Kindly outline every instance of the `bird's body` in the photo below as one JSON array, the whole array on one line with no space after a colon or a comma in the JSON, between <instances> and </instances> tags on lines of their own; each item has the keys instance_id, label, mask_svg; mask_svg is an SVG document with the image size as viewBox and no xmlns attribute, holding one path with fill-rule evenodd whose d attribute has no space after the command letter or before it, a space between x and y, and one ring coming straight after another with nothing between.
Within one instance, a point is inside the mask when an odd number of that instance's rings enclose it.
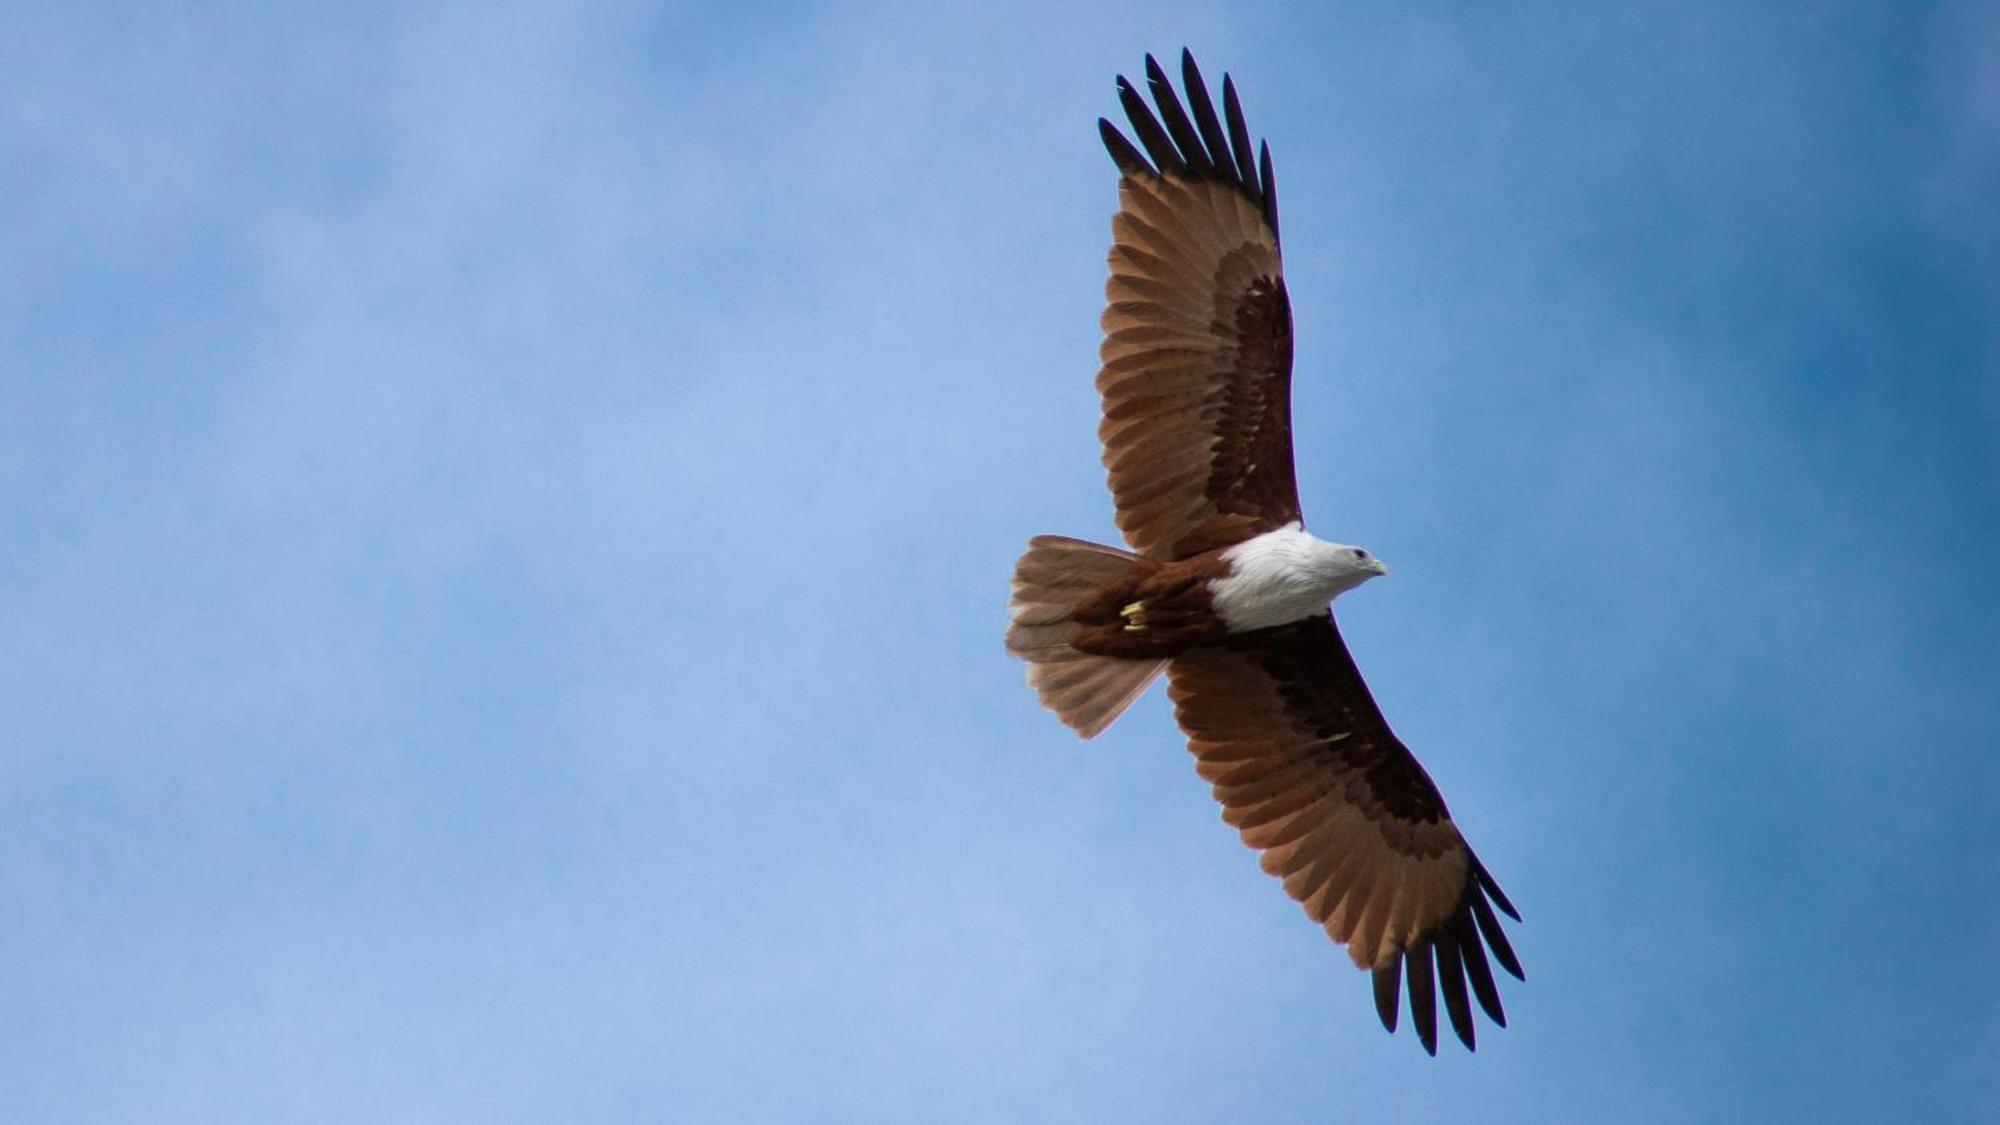
<instances>
[{"instance_id":1,"label":"bird's body","mask_svg":"<svg viewBox=\"0 0 2000 1125\"><path fill-rule=\"evenodd\" d=\"M1100 594L1072 615L1085 628L1071 643L1079 652L1131 659L1171 658L1197 645L1218 643L1227 636L1295 622L1325 612L1330 599L1387 570L1365 550L1316 538L1294 523L1226 547L1213 548L1189 558L1161 563L1135 557L1126 575L1104 587Z\"/></svg>"},{"instance_id":2,"label":"bird's body","mask_svg":"<svg viewBox=\"0 0 2000 1125\"><path fill-rule=\"evenodd\" d=\"M1150 56L1147 77L1160 117L1122 77L1118 92L1145 154L1103 119L1099 130L1121 174L1098 386L1104 401L1099 432L1118 520L1131 551L1061 537L1036 536L1015 567L1007 642L1043 703L1086 739L1102 731L1164 671L1199 771L1264 866L1374 981L1378 1014L1394 1030L1404 980L1421 1042L1434 1053L1439 992L1457 1035L1474 1046L1469 993L1497 1024L1505 1022L1487 953L1518 978L1522 972L1492 907L1519 917L1459 833L1435 785L1383 719L1333 623L1329 601L1387 570L1364 549L1320 539L1305 531L1293 469L1290 400L1292 341L1269 149L1253 152L1232 81L1224 77L1224 114L1219 116L1190 54L1182 55L1188 109Z\"/></svg>"}]
</instances>

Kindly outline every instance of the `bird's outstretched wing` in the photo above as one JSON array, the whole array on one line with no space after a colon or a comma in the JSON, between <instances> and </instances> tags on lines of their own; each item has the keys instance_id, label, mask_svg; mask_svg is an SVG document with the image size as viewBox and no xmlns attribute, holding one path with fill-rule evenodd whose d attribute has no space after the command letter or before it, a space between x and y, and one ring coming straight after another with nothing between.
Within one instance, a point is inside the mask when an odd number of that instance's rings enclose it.
<instances>
[{"instance_id":1,"label":"bird's outstretched wing","mask_svg":"<svg viewBox=\"0 0 2000 1125\"><path fill-rule=\"evenodd\" d=\"M1181 59L1190 108L1184 108L1158 63L1148 55L1145 68L1159 118L1123 76L1118 81L1119 96L1145 154L1105 119L1099 121L1103 141L1121 171L1119 211L1115 217L1098 385L1104 402L1100 434L1120 528L1133 549L1148 557L1176 560L1300 520L1290 430L1291 315L1281 264L1273 177L1268 146L1254 156L1234 85L1224 77L1224 118L1220 120L1192 56Z\"/></svg>"},{"instance_id":2,"label":"bird's outstretched wing","mask_svg":"<svg viewBox=\"0 0 2000 1125\"><path fill-rule=\"evenodd\" d=\"M1193 649L1170 664L1171 694L1198 767L1246 843L1262 852L1261 863L1335 942L1345 943L1356 966L1373 971L1379 1016L1391 1032L1397 1024L1399 986L1406 977L1412 1017L1425 1050L1436 1053L1436 990L1441 990L1451 1025L1468 1049L1476 1044L1467 988L1497 1025L1506 1021L1487 955L1519 979L1523 972L1492 908L1520 917L1461 836L1432 780L1384 722L1329 615L1234 636L1221 646Z\"/></svg>"}]
</instances>

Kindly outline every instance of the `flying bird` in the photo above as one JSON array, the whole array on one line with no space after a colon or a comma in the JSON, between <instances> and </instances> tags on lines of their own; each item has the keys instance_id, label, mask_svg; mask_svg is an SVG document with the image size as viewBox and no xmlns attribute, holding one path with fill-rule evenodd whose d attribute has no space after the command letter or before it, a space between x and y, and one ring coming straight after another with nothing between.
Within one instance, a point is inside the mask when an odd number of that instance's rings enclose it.
<instances>
[{"instance_id":1,"label":"flying bird","mask_svg":"<svg viewBox=\"0 0 2000 1125\"><path fill-rule=\"evenodd\" d=\"M1120 173L1097 387L1103 400L1099 433L1118 525L1131 551L1060 536L1035 536L1014 569L1006 642L1042 703L1086 740L1100 733L1163 672L1198 770L1262 865L1372 980L1379 1019L1393 1033L1405 983L1415 1030L1426 1052L1436 1054L1438 993L1458 1039L1476 1046L1469 993L1497 1026L1506 1023L1490 959L1520 980L1524 974L1494 911L1520 916L1464 839L1430 777L1383 719L1331 616L1332 599L1389 570L1365 548L1320 539L1304 530L1294 466L1290 403L1293 344L1269 145L1253 149L1233 81L1224 76L1220 116L1191 54L1182 52L1186 106L1155 59L1146 57L1146 80L1159 114L1122 75L1116 89L1139 145L1103 118L1099 133Z\"/></svg>"}]
</instances>

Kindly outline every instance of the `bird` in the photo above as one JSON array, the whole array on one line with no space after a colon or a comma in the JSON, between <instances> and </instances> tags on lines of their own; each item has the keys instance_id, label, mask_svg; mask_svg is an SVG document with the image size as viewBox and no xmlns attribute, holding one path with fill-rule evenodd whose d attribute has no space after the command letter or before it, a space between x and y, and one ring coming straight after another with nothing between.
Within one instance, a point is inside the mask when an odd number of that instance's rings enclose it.
<instances>
[{"instance_id":1,"label":"bird","mask_svg":"<svg viewBox=\"0 0 2000 1125\"><path fill-rule=\"evenodd\" d=\"M1455 1034L1469 1051L1477 1047L1471 999L1501 1028L1507 1024L1491 963L1524 982L1525 974L1495 911L1521 916L1462 836L1433 780L1390 728L1351 657L1331 612L1334 599L1389 571L1367 548L1322 539L1305 530L1294 467L1291 409L1292 318L1281 258L1276 189L1268 141L1253 149L1233 78L1224 74L1220 116L1190 50L1180 55L1186 105L1151 54L1144 70L1157 115L1128 78L1117 78L1117 95L1138 144L1103 117L1098 132L1119 173L1097 386L1103 403L1098 430L1118 527L1130 550L1057 535L1034 536L1013 570L1005 642L1040 701L1085 740L1100 734L1162 674L1198 771L1260 863L1371 979L1378 1018L1394 1034L1403 992L1422 1048L1436 1056L1438 995Z\"/></svg>"}]
</instances>

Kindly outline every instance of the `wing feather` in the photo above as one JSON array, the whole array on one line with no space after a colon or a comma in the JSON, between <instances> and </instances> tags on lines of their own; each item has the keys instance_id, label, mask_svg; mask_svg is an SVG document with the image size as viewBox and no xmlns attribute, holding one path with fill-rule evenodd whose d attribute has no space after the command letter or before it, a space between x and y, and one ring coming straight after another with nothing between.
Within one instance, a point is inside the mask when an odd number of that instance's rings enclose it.
<instances>
[{"instance_id":1,"label":"wing feather","mask_svg":"<svg viewBox=\"0 0 2000 1125\"><path fill-rule=\"evenodd\" d=\"M1181 559L1300 519L1290 436L1291 319L1272 204L1267 149L1253 152L1233 83L1225 79L1223 124L1192 57L1184 51L1181 72L1188 93L1185 106L1157 60L1146 58L1146 78L1158 115L1131 82L1120 77L1117 92L1138 144L1107 122L1099 122L1107 149L1122 172L1119 213L1114 217L1099 385L1105 413L1100 435L1120 527L1135 550L1152 558Z\"/></svg>"},{"instance_id":2,"label":"wing feather","mask_svg":"<svg viewBox=\"0 0 2000 1125\"><path fill-rule=\"evenodd\" d=\"M1487 900L1499 891L1460 834L1433 782L1382 719L1328 615L1232 637L1222 645L1193 649L1170 663L1171 694L1198 768L1246 843L1262 852L1260 863L1335 941L1345 943L1356 966L1376 972L1378 1010L1393 1028L1394 1000L1384 1001L1385 981L1400 981L1408 987L1413 1023L1425 1048L1435 1053L1440 998L1451 1029L1469 1049L1475 1045L1471 1000L1502 1026L1505 1021L1488 956L1519 978L1519 964Z\"/></svg>"},{"instance_id":3,"label":"wing feather","mask_svg":"<svg viewBox=\"0 0 2000 1125\"><path fill-rule=\"evenodd\" d=\"M1140 141L1152 163L1163 175L1184 174L1189 171L1144 100L1130 82L1121 75L1117 80L1117 88L1120 101Z\"/></svg>"},{"instance_id":4,"label":"wing feather","mask_svg":"<svg viewBox=\"0 0 2000 1125\"><path fill-rule=\"evenodd\" d=\"M1238 179L1246 183L1256 183L1256 172L1252 157L1253 152L1244 114L1231 76L1225 74L1223 84L1225 112L1230 138L1232 154L1236 164Z\"/></svg>"},{"instance_id":5,"label":"wing feather","mask_svg":"<svg viewBox=\"0 0 2000 1125\"><path fill-rule=\"evenodd\" d=\"M1218 119L1205 82L1190 51L1184 48L1181 61L1183 84L1189 96L1189 107L1192 112L1212 167L1220 174L1226 169L1233 171L1231 164L1233 157L1227 137Z\"/></svg>"},{"instance_id":6,"label":"wing feather","mask_svg":"<svg viewBox=\"0 0 2000 1125\"><path fill-rule=\"evenodd\" d=\"M1506 1027L1505 1013L1498 994L1497 985L1486 957L1483 946L1469 914L1462 912L1455 922L1468 979L1482 1008L1497 1026Z\"/></svg>"},{"instance_id":7,"label":"wing feather","mask_svg":"<svg viewBox=\"0 0 2000 1125\"><path fill-rule=\"evenodd\" d=\"M1160 111L1161 120L1186 164L1197 175L1213 174L1215 167L1167 76L1154 58L1148 54L1145 68L1149 88Z\"/></svg>"},{"instance_id":8,"label":"wing feather","mask_svg":"<svg viewBox=\"0 0 2000 1125\"><path fill-rule=\"evenodd\" d=\"M1431 944L1428 940L1420 940L1413 943L1405 959L1405 976L1412 1017L1420 1042L1429 1054L1436 1055L1436 1009Z\"/></svg>"}]
</instances>

